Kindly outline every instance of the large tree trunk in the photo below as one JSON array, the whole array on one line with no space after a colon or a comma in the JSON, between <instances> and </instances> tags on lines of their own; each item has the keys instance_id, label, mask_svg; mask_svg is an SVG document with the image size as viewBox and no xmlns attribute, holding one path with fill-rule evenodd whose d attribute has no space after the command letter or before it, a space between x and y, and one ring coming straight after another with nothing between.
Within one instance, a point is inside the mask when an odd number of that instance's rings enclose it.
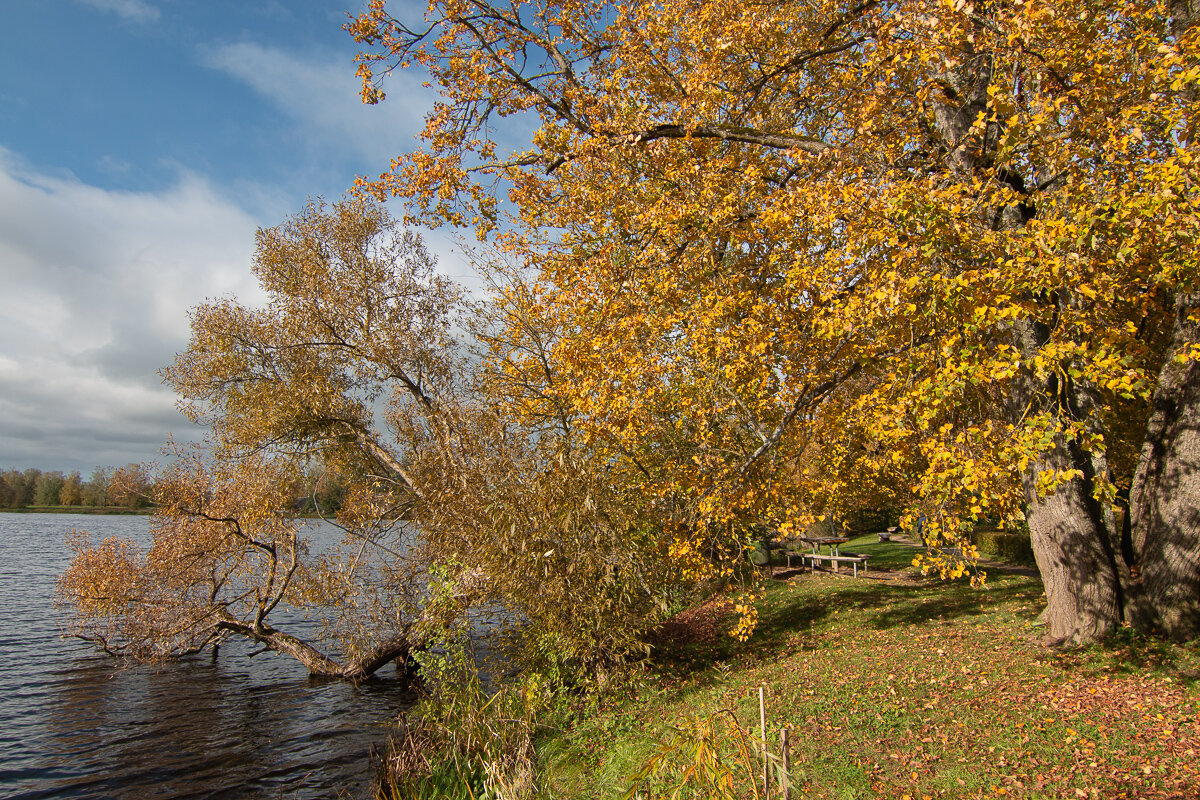
<instances>
[{"instance_id":1,"label":"large tree trunk","mask_svg":"<svg viewBox=\"0 0 1200 800\"><path fill-rule=\"evenodd\" d=\"M1048 603L1048 639L1055 643L1081 643L1100 639L1121 622L1123 593L1112 542L1112 511L1101 506L1093 496L1094 478L1105 469L1101 459L1060 435L1051 448L1030 464L1023 478L1032 546L1044 582ZM978 168L971 136L972 126L987 107L988 88L992 78L992 60L987 55L969 52L961 65L944 76L955 90L933 101L934 125L945 149L947 173L963 180ZM1058 384L1057 378L1039 379L1028 367L1020 379L1009 418L1019 425L1029 410L1049 412L1055 419L1079 418L1093 409L1085 387ZM1026 363L1031 365L1050 336L1048 328L1030 318L1014 323L1014 341ZM1034 208L1023 203L996 209L990 224L1001 230L1017 230L1025 225ZM1060 472L1079 469L1083 477L1072 479L1044 498L1038 491L1038 475L1045 470ZM1067 302L1064 296L1048 300L1052 303Z\"/></svg>"},{"instance_id":2,"label":"large tree trunk","mask_svg":"<svg viewBox=\"0 0 1200 800\"><path fill-rule=\"evenodd\" d=\"M1173 347L1162 369L1139 465L1130 491L1130 513L1135 552L1140 555L1141 581L1145 601L1144 612L1134 622L1140 627L1160 631L1174 639L1185 640L1200 636L1200 364L1193 360L1177 363L1173 356L1188 344L1200 341L1200 326L1188 315L1200 311L1200 295L1185 294L1176 299Z\"/></svg>"},{"instance_id":3,"label":"large tree trunk","mask_svg":"<svg viewBox=\"0 0 1200 800\"><path fill-rule=\"evenodd\" d=\"M1134 550L1140 561L1140 587L1143 601L1132 621L1142 630L1160 632L1180 641L1200 637L1200 470L1200 363L1189 360L1177 364L1173 357L1187 345L1200 341L1200 325L1189 316L1200 312L1200 294L1182 293L1176 296L1172 346L1167 354L1152 401L1152 412L1138 467L1131 485L1129 511ZM1200 0L1170 0L1171 38L1178 39L1200 22ZM1195 89L1184 89L1189 100L1195 101Z\"/></svg>"},{"instance_id":4,"label":"large tree trunk","mask_svg":"<svg viewBox=\"0 0 1200 800\"><path fill-rule=\"evenodd\" d=\"M1047 641L1053 644L1077 644L1100 640L1121 623L1129 583L1121 580L1124 564L1118 557L1112 510L1095 498L1095 478L1107 469L1103 457L1082 448L1061 432L1050 447L1031 463L1022 477L1027 504L1026 513L1034 555L1043 581L1047 599ZM1094 401L1086 388L1071 380L1064 386L1056 374L1042 381L1027 368L1021 378L1011 415L1016 419L1033 409L1049 412L1055 418L1085 419L1094 412ZM1015 343L1028 363L1050 337L1046 326L1024 319L1013 326ZM1044 470L1060 474L1073 470L1079 475L1056 487L1053 492L1043 497L1038 488L1038 477Z\"/></svg>"},{"instance_id":5,"label":"large tree trunk","mask_svg":"<svg viewBox=\"0 0 1200 800\"><path fill-rule=\"evenodd\" d=\"M1059 471L1089 467L1088 458L1072 445L1060 440L1023 477L1028 506L1027 515L1033 552L1043 581L1047 599L1046 623L1048 644L1076 644L1099 640L1120 624L1124 594L1115 567L1110 535L1105 522L1107 515L1093 496L1091 474L1086 470L1084 478L1074 478L1043 498L1038 495L1035 476L1043 469Z\"/></svg>"},{"instance_id":6,"label":"large tree trunk","mask_svg":"<svg viewBox=\"0 0 1200 800\"><path fill-rule=\"evenodd\" d=\"M1108 470L1103 456L1083 449L1079 442L1061 433L1022 475L1031 542L1047 594L1048 640L1071 645L1099 640L1126 619L1140 626L1152 625L1178 639L1194 638L1200 630L1200 448L1200 364L1177 364L1169 360L1162 372L1142 456L1129 497L1134 555L1140 555L1142 580L1135 582L1120 549L1111 507L1096 499L1096 479ZM993 62L968 48L962 63L943 77L954 90L932 100L935 128L945 149L947 173L963 179L978 168L970 137L974 123L985 110ZM1028 367L1020 379L1009 418L1017 425L1030 413L1044 412L1061 421L1096 419L1093 389L1069 378L1038 379ZM1013 325L1014 341L1027 365L1032 363L1050 337L1048 328L1029 318ZM1200 340L1200 325L1188 320L1188 312L1200 310L1200 295L1185 295L1178 302L1175 327L1175 348ZM1200 22L1200 0L1170 0L1171 36L1177 38ZM1020 229L1035 211L1031 204L998 208L992 223L999 231ZM1038 477L1044 470L1060 474L1072 469L1078 475L1043 497L1038 489ZM1071 303L1070 289L1064 289L1048 303Z\"/></svg>"},{"instance_id":7,"label":"large tree trunk","mask_svg":"<svg viewBox=\"0 0 1200 800\"><path fill-rule=\"evenodd\" d=\"M459 572L451 589L442 595L441 602L428 604L418 617L405 625L399 633L379 643L356 658L340 662L331 658L306 641L273 627L264 620L256 624L240 620L225 608L217 607L211 611L217 629L240 635L264 645L267 649L292 656L307 668L311 675L354 681L366 679L390 662L396 661L402 678L412 680L419 677L411 667L411 656L425 648L432 634L488 592L488 579L481 570L471 568Z\"/></svg>"},{"instance_id":8,"label":"large tree trunk","mask_svg":"<svg viewBox=\"0 0 1200 800\"><path fill-rule=\"evenodd\" d=\"M1140 580L1133 580L1127 560L1118 551L1111 510L1094 499L1092 479L1105 465L1070 443L1058 443L1037 468L1079 468L1085 477L1074 481L1041 500L1029 489L1036 474L1025 476L1032 543L1046 589L1050 638L1068 643L1099 640L1123 618L1142 630L1156 630L1183 641L1200 635L1200 469L1200 364L1194 361L1176 363L1173 356L1188 344L1200 341L1200 326L1188 316L1200 311L1200 294L1180 294L1175 302L1174 343L1161 372L1139 464L1130 489L1128 520L1131 530L1132 555L1140 564ZM1092 410L1086 387L1048 387L1047 398L1057 395L1074 419L1085 419ZM1200 0L1171 0L1171 37L1178 37L1200 21ZM1023 354L1031 353L1038 337L1020 337Z\"/></svg>"}]
</instances>

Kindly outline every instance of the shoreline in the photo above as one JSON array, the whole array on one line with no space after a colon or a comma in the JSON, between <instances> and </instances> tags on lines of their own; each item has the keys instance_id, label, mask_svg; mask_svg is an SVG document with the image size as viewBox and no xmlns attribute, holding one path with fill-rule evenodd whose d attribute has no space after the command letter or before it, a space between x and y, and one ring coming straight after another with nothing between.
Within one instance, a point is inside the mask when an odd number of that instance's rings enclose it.
<instances>
[{"instance_id":1,"label":"shoreline","mask_svg":"<svg viewBox=\"0 0 1200 800\"><path fill-rule=\"evenodd\" d=\"M0 508L0 513L33 513L56 514L94 515L149 515L154 513L155 508L132 509L117 507L34 507L12 508Z\"/></svg>"}]
</instances>

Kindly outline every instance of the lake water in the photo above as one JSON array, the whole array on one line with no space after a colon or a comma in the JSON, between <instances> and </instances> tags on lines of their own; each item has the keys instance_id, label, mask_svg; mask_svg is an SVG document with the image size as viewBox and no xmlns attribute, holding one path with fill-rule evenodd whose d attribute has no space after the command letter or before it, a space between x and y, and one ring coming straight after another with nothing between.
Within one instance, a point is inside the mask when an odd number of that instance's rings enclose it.
<instances>
[{"instance_id":1,"label":"lake water","mask_svg":"<svg viewBox=\"0 0 1200 800\"><path fill-rule=\"evenodd\" d=\"M250 658L251 645L231 641L223 646L216 660L207 654L164 665L121 667L79 641L62 639L53 601L54 582L69 562L64 539L72 526L90 530L94 541L114 535L147 540L147 517L24 514L1 513L0 518L0 798L369 798L373 773L370 748L386 749L389 724L412 698L387 667L380 678L358 686L309 678L305 669L291 658L269 652ZM315 545L334 536L328 528L313 531Z\"/></svg>"}]
</instances>

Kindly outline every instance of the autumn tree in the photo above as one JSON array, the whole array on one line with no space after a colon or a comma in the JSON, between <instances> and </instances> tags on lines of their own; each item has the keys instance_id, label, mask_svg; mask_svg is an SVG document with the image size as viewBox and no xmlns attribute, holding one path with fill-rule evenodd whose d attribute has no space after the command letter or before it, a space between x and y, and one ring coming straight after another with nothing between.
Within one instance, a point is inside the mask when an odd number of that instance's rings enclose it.
<instances>
[{"instance_id":1,"label":"autumn tree","mask_svg":"<svg viewBox=\"0 0 1200 800\"><path fill-rule=\"evenodd\" d=\"M88 480L84 485L82 491L84 504L90 506L103 506L108 505L108 487L110 479L110 470L106 467L97 467L91 474Z\"/></svg>"},{"instance_id":2,"label":"autumn tree","mask_svg":"<svg viewBox=\"0 0 1200 800\"><path fill-rule=\"evenodd\" d=\"M147 507L151 502L153 480L147 465L130 463L122 467L114 469L107 489L108 500L113 505L134 509Z\"/></svg>"},{"instance_id":3,"label":"autumn tree","mask_svg":"<svg viewBox=\"0 0 1200 800\"><path fill-rule=\"evenodd\" d=\"M364 677L397 658L402 664L411 644L410 621L368 612L370 597L354 592L358 585L352 574L333 581L310 558L292 510L300 475L286 462L249 458L214 464L198 453L182 453L173 467L161 476L154 493L160 509L152 518L153 545L143 553L131 542L113 538L94 544L81 534L74 540L75 558L59 583L59 592L72 611L69 631L114 655L150 661L212 648L229 636L243 636L300 661L314 674L354 679ZM314 609L341 655L339 659L273 625L269 616L282 602ZM339 620L318 614L330 605L322 593L334 593L343 604L355 602L363 616L351 626L338 625ZM394 599L407 588L394 578L386 587L393 596L392 610L407 607ZM351 566L367 571L375 566L373 559L359 557ZM371 641L359 636L361 626L370 626Z\"/></svg>"},{"instance_id":4,"label":"autumn tree","mask_svg":"<svg viewBox=\"0 0 1200 800\"><path fill-rule=\"evenodd\" d=\"M59 492L58 503L64 506L77 506L82 504L82 491L83 485L80 473L76 471L71 473L65 477L63 484Z\"/></svg>"},{"instance_id":5,"label":"autumn tree","mask_svg":"<svg viewBox=\"0 0 1200 800\"><path fill-rule=\"evenodd\" d=\"M6 488L5 494L8 508L23 508L35 504L37 486L43 472L35 468L30 468L23 471L13 469L7 470L4 474L4 481Z\"/></svg>"},{"instance_id":6,"label":"autumn tree","mask_svg":"<svg viewBox=\"0 0 1200 800\"><path fill-rule=\"evenodd\" d=\"M549 353L510 358L510 371L539 379L522 404L573 409L579 436L622 455L612 466L662 502L680 504L695 542L712 530L760 519L798 526L825 508L850 508L887 493L927 520L928 568L957 575L963 566L941 552L981 517L1026 518L1047 591L1049 638L1063 642L1094 641L1125 620L1185 639L1200 627L1200 562L1190 464L1198 212L1195 202L1197 38L1193 3L1077 2L790 2L751 6L723 3L431 2L419 25L389 14L381 0L346 26L360 43L364 101L379 102L388 72L419 64L443 94L427 121L423 149L400 155L379 179L360 181L363 192L407 198L415 222L470 226L540 276L532 292L513 293L514 317L556 333ZM535 131L525 151L503 153L494 120L519 114ZM1112 510L1130 496L1132 530L1123 537Z\"/></svg>"},{"instance_id":7,"label":"autumn tree","mask_svg":"<svg viewBox=\"0 0 1200 800\"><path fill-rule=\"evenodd\" d=\"M10 482L10 472L0 472L0 508L10 508L14 507L15 503L16 488Z\"/></svg>"},{"instance_id":8,"label":"autumn tree","mask_svg":"<svg viewBox=\"0 0 1200 800\"><path fill-rule=\"evenodd\" d=\"M328 210L314 202L285 225L258 233L254 272L271 299L265 309L249 309L230 299L208 302L192 311L192 341L163 375L184 399L184 412L209 426L214 440L209 452L190 455L160 481L153 548L140 556L126 543L80 544L71 569L61 583L62 594L77 611L78 633L113 651L138 657L172 655L213 645L226 635L244 635L299 658L314 673L360 678L408 651L412 637L400 616L417 608L416 572L404 569L405 555L416 547L401 519L420 496L403 454L385 439L386 429L375 422L375 401L392 399L391 388L422 408L430 425L444 431L447 412L432 389L452 381L448 314L455 301L455 288L433 272L433 262L416 236L396 232L380 207L349 202ZM347 538L333 553L307 558L294 516L304 468L312 458L360 479L338 514ZM341 660L270 625L270 613L283 601L325 612L326 642L344 655ZM109 496L120 503L123 480L119 469L110 483ZM116 606L103 598L123 597Z\"/></svg>"},{"instance_id":9,"label":"autumn tree","mask_svg":"<svg viewBox=\"0 0 1200 800\"><path fill-rule=\"evenodd\" d=\"M497 415L498 385L485 379L451 334L456 314L465 313L457 287L439 274L418 235L398 228L380 204L350 199L328 207L316 200L280 227L258 232L254 271L270 301L258 310L229 299L207 302L192 311L192 341L163 375L184 399L184 410L213 433L211 447L185 456L156 481L152 547L143 554L129 543L78 541L72 566L60 583L61 596L74 609L75 633L114 653L139 658L165 657L213 646L226 636L240 635L301 660L312 673L356 679L407 655L456 624L470 605L500 605L521 622L518 650L575 667L600 667L626 655L665 607L663 570L675 569L637 499L611 489L603 459L544 428ZM297 500L313 490L313 469L345 486L334 521L345 536L330 552L308 553L296 518ZM302 609L322 622L320 640L301 640L271 620L281 603Z\"/></svg>"},{"instance_id":10,"label":"autumn tree","mask_svg":"<svg viewBox=\"0 0 1200 800\"><path fill-rule=\"evenodd\" d=\"M34 484L34 504L42 506L58 505L59 495L65 480L64 474L60 471L50 471L39 474Z\"/></svg>"}]
</instances>

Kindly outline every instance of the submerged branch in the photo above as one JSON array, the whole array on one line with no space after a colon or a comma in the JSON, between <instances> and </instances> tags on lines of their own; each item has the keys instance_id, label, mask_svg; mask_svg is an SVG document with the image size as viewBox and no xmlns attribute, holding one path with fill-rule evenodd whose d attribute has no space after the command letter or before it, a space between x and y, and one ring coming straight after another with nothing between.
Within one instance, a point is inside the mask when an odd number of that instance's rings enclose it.
<instances>
[{"instance_id":1,"label":"submerged branch","mask_svg":"<svg viewBox=\"0 0 1200 800\"><path fill-rule=\"evenodd\" d=\"M268 649L292 656L307 668L311 675L355 681L367 678L390 661L406 659L410 654L422 648L426 642L411 640L407 631L381 642L366 653L355 659L340 663L326 655L309 643L263 622L257 625L246 624L225 611L218 625L220 629L244 636L263 645Z\"/></svg>"}]
</instances>

